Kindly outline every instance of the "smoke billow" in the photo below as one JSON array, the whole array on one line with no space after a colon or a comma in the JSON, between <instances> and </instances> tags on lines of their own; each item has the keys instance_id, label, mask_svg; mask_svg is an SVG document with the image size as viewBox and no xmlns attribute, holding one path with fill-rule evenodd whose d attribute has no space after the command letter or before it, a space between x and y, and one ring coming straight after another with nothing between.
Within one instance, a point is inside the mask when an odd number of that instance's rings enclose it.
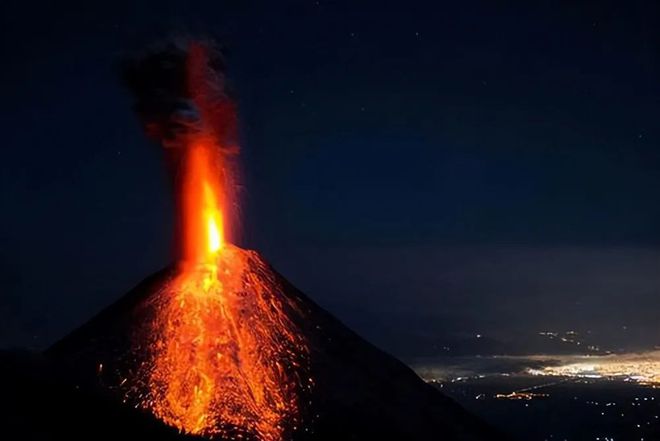
<instances>
[{"instance_id":1,"label":"smoke billow","mask_svg":"<svg viewBox=\"0 0 660 441\"><path fill-rule=\"evenodd\" d=\"M125 61L122 66L124 82L135 98L134 107L148 136L158 141L165 147L186 147L191 136L204 136L218 145L225 154L237 154L236 125L237 118L234 104L226 92L225 65L223 56L212 41L181 40L169 43L139 57L135 57Z\"/></svg>"}]
</instances>

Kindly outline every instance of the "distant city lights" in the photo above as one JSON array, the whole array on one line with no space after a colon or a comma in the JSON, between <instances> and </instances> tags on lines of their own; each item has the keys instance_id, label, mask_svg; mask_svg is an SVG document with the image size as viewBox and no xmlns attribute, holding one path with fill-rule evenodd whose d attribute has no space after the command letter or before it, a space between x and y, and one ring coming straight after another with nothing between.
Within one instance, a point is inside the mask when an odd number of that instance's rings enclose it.
<instances>
[{"instance_id":1,"label":"distant city lights","mask_svg":"<svg viewBox=\"0 0 660 441\"><path fill-rule=\"evenodd\" d=\"M616 379L635 382L644 385L655 387L660 387L660 351L655 351L636 354L623 354L599 356L573 356L561 364L535 369L529 368L525 372L531 375L563 377L603 379Z\"/></svg>"}]
</instances>

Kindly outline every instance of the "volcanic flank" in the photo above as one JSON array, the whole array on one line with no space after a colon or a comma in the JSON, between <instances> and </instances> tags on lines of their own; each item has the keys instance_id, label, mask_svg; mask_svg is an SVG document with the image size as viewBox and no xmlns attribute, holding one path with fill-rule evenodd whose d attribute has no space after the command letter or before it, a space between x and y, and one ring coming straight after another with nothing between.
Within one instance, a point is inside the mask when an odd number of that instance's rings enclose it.
<instances>
[{"instance_id":1,"label":"volcanic flank","mask_svg":"<svg viewBox=\"0 0 660 441\"><path fill-rule=\"evenodd\" d=\"M495 440L503 438L417 377L408 367L362 340L276 273L256 252L244 250L228 243L228 227L234 218L233 163L237 154L235 108L226 94L222 60L207 42L180 42L126 64L125 80L135 97L135 107L148 135L163 145L171 168L177 209L176 263L145 280L121 299L48 350L47 358L68 367L83 390L100 391L113 402L120 402L183 433L211 438L263 441L294 440L428 440Z\"/></svg>"}]
</instances>

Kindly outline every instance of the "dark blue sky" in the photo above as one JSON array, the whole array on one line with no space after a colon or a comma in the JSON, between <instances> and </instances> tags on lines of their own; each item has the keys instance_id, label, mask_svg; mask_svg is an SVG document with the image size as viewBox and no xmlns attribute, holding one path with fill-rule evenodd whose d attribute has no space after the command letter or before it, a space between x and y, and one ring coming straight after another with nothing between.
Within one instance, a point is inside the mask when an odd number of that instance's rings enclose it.
<instances>
[{"instance_id":1,"label":"dark blue sky","mask_svg":"<svg viewBox=\"0 0 660 441\"><path fill-rule=\"evenodd\" d=\"M381 329L404 334L413 321L421 334L444 323L453 330L534 330L541 327L614 326L635 322L651 327L660 302L660 207L656 200L660 191L660 7L653 2L496 2L270 1L183 1L39 2L9 0L0 7L3 65L0 249L0 343L43 345L55 339L169 261L172 214L167 179L159 150L145 139L118 78L118 61L150 43L183 34L213 35L227 47L230 80L239 103L242 137L242 245L260 250L274 265L311 296L379 343L389 344Z\"/></svg>"}]
</instances>

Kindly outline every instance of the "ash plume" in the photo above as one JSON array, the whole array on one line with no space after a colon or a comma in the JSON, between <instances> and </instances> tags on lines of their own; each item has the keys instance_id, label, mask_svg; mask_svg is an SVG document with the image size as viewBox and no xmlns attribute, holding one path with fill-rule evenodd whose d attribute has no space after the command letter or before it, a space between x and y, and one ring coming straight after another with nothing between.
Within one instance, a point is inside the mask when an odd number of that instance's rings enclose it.
<instances>
[{"instance_id":1,"label":"ash plume","mask_svg":"<svg viewBox=\"0 0 660 441\"><path fill-rule=\"evenodd\" d=\"M224 58L214 41L185 39L170 42L136 57L125 60L122 64L122 75L124 83L134 97L134 108L147 135L167 148L184 147L191 136L201 135L213 140L224 154L237 154L237 118L234 104L226 92L226 83Z\"/></svg>"}]
</instances>

